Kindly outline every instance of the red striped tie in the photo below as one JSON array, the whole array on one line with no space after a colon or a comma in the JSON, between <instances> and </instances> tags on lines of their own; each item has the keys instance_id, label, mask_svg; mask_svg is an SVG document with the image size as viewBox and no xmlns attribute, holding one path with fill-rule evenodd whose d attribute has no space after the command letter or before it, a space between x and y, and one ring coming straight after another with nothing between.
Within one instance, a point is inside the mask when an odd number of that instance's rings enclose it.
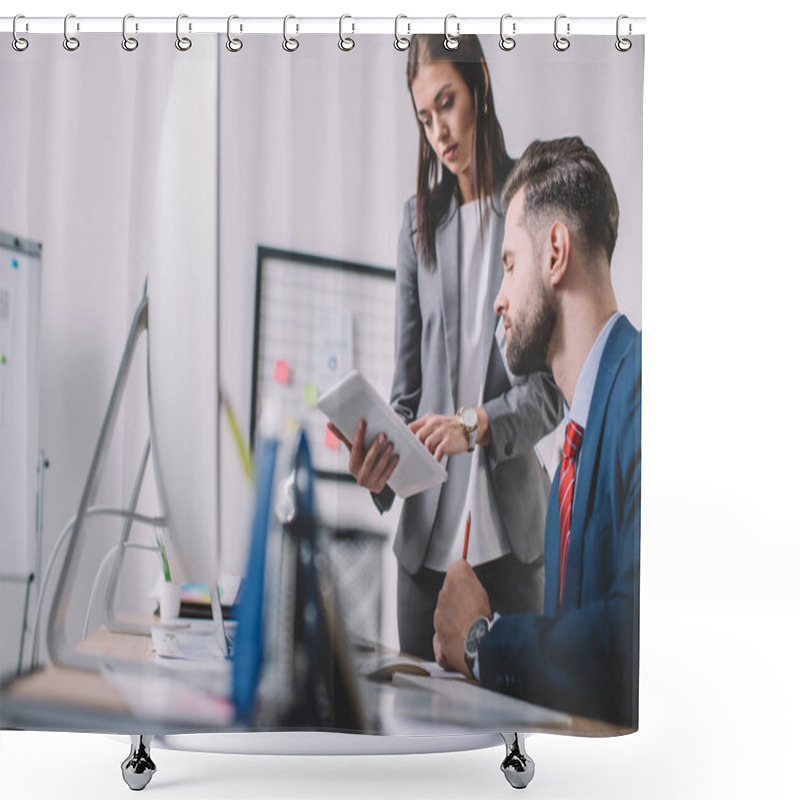
<instances>
[{"instance_id":1,"label":"red striped tie","mask_svg":"<svg viewBox=\"0 0 800 800\"><path fill-rule=\"evenodd\" d=\"M584 429L571 420L567 426L562 456L559 489L558 488L560 524L560 573L559 606L562 602L566 562L569 545L572 507L575 478L576 459L581 443Z\"/></svg>"}]
</instances>

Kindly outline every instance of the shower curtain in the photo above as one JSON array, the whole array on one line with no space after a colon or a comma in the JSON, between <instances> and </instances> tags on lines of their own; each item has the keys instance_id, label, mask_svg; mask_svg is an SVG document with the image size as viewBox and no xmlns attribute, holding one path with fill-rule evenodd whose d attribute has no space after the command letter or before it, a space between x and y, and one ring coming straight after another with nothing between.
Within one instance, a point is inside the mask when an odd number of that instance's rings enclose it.
<instances>
[{"instance_id":1,"label":"shower curtain","mask_svg":"<svg viewBox=\"0 0 800 800\"><path fill-rule=\"evenodd\" d=\"M349 50L335 34L301 36L294 52L279 34L242 35L243 46L228 48L226 35L197 35L181 50L172 34L147 34L131 52L121 47L118 34L83 34L79 50L67 50L60 35L41 34L21 53L2 37L0 228L43 244L40 441L50 461L44 505L45 554L77 505L131 320L154 264L170 264L190 305L192 281L216 276L217 306L197 310L195 335L210 327L219 346L219 508L209 503L206 514L220 516L219 571L241 577L248 571L255 489L243 466L259 443L258 419L267 408L281 408L281 437L305 430L315 470L316 512L346 635L351 645L372 641L395 651L404 641L397 625L409 596L397 591L423 569L441 573L463 538L462 516L450 522L452 542L410 557L408 499L386 504L351 479L348 449L332 433L316 401L353 367L359 369L387 401L393 398L400 370L420 370L426 342L402 364L399 355L415 313L430 341L441 335L446 322L425 304L435 301L423 291L412 298L399 272L404 245L420 256L420 187L458 176L447 165L474 154L468 122L463 142L443 127L456 70L430 96L414 95L416 71L408 71L409 54L388 35L356 35ZM568 49L554 48L552 35L519 36L513 49L497 48L498 36L486 34L477 39L509 162L495 170L498 194L505 174L533 142L578 137L594 151L612 181L619 207L619 230L610 273L618 308L635 329L641 329L643 37L629 51L616 48L614 35L574 37ZM562 713L601 721L603 732L635 730L638 724L638 526L621 665L607 680L626 700L622 717L580 697L565 703L560 688L550 698L496 683L494 691ZM139 351L99 492L106 505L125 505L149 428L146 357ZM543 541L518 558L491 474L490 456L483 453L464 473L465 490L496 530L487 544L481 525L472 527L470 550L476 568L499 557L541 566L537 593L557 579L546 572ZM90 521L76 564L65 624L70 647L79 642L95 574L118 537L118 529ZM472 302L477 316L493 315L475 354L478 394L435 411L455 418L459 406L490 401L483 377L505 345L489 292L468 300L464 278L452 286L456 304ZM564 410L560 397L528 454L549 485L563 467ZM155 610L150 588L158 581L159 565L148 553L133 553L117 602L142 614ZM497 241L481 268L499 276L504 210L485 192L475 242ZM397 705L398 728L368 714L367 732L425 732L424 723ZM489 720L448 718L448 731L499 730L504 715ZM144 486L138 509L157 515L163 503L151 474ZM523 385L505 361L497 361L506 392ZM467 97L473 115L486 120L486 91ZM418 176L427 140L439 158L428 175ZM180 729L185 709L164 709L167 727ZM465 261L469 240L454 238L453 259ZM575 659L593 658L591 641L570 650ZM3 614L3 642L14 641L18 631ZM460 367L440 365L461 380L471 358L462 357ZM450 194L468 206L469 183ZM87 628L95 632L102 620L95 612ZM420 265L419 284L431 277ZM541 616L542 599L530 601ZM547 491L540 503L542 528ZM611 651L619 644L608 630ZM620 554L609 546L602 558Z\"/></svg>"}]
</instances>

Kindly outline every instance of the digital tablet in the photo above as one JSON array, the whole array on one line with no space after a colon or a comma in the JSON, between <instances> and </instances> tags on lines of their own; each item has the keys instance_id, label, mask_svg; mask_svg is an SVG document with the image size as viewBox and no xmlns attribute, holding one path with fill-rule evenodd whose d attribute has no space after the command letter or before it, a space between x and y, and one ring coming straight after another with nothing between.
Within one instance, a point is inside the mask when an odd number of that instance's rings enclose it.
<instances>
[{"instance_id":1,"label":"digital tablet","mask_svg":"<svg viewBox=\"0 0 800 800\"><path fill-rule=\"evenodd\" d=\"M376 390L358 371L353 370L318 399L317 406L349 440L353 441L358 421L364 419L367 425L364 448L368 448L381 432L385 433L399 456L399 462L387 483L398 496L406 498L447 480L447 471L414 435Z\"/></svg>"}]
</instances>

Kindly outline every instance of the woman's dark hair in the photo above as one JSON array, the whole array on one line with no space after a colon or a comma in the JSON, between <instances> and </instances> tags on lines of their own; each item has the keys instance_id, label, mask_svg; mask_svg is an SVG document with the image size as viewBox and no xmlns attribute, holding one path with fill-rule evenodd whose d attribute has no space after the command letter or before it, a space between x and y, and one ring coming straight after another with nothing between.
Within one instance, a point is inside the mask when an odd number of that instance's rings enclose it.
<instances>
[{"instance_id":1,"label":"woman's dark hair","mask_svg":"<svg viewBox=\"0 0 800 800\"><path fill-rule=\"evenodd\" d=\"M504 177L512 162L506 151L502 129L496 115L492 91L482 47L476 35L460 35L458 48L452 51L445 48L442 35L413 35L409 50L407 66L407 81L409 92L421 65L437 61L449 61L460 75L472 94L476 118L472 157L472 177L474 194L481 204L492 198L496 182ZM416 208L418 238L417 251L433 269L436 265L435 238L436 228L446 212L453 194L459 192L457 178L442 166L427 138L421 121L417 119L419 138Z\"/></svg>"}]
</instances>

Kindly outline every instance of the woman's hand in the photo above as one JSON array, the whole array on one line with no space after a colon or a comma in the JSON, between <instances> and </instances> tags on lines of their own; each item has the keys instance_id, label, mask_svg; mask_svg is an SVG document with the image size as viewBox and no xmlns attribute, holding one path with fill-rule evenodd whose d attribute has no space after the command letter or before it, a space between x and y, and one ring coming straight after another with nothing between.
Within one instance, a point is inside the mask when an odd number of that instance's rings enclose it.
<instances>
[{"instance_id":1,"label":"woman's hand","mask_svg":"<svg viewBox=\"0 0 800 800\"><path fill-rule=\"evenodd\" d=\"M329 421L327 427L350 451L349 470L359 485L375 493L381 493L399 461L399 455L395 454L392 442L387 442L387 436L383 433L379 434L368 449L364 452L364 442L366 434L366 422L361 418L357 426L352 444L343 433Z\"/></svg>"},{"instance_id":2,"label":"woman's hand","mask_svg":"<svg viewBox=\"0 0 800 800\"><path fill-rule=\"evenodd\" d=\"M420 418L410 423L409 428L434 456L438 462L445 456L457 455L467 451L468 443L467 436L456 416L449 416L427 413Z\"/></svg>"},{"instance_id":3,"label":"woman's hand","mask_svg":"<svg viewBox=\"0 0 800 800\"><path fill-rule=\"evenodd\" d=\"M452 456L466 452L468 447L468 438L457 417L428 413L409 424L409 428L434 456L439 462L445 455ZM478 420L478 427L476 433L476 444L482 446L491 444L491 439L488 416L483 407L476 408Z\"/></svg>"}]
</instances>

